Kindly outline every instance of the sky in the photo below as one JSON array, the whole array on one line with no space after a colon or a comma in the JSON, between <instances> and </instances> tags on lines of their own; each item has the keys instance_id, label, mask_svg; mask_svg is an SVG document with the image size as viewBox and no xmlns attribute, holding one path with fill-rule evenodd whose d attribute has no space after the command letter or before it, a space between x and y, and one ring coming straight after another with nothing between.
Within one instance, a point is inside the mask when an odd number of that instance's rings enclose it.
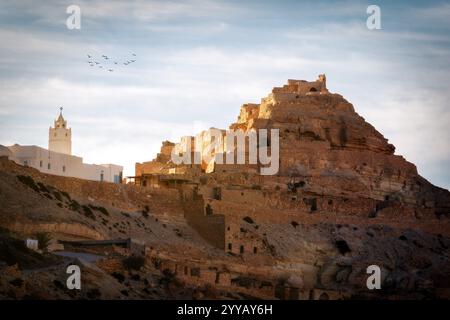
<instances>
[{"instance_id":1,"label":"sky","mask_svg":"<svg viewBox=\"0 0 450 320\"><path fill-rule=\"evenodd\" d=\"M241 105L250 102L257 103L276 86L282 86L289 79L315 80L318 74L326 73L328 90L341 94L354 105L355 110L396 146L396 152L417 166L419 173L435 185L450 189L450 2L440 1L219 1L199 0L177 1L71 1L0 0L0 145L12 144L48 146L48 129L62 107L64 116L72 130L72 151L89 163L115 163L125 166L124 175L134 175L134 162L148 161L154 158L164 140L178 141L182 135L192 135L211 127L226 128L236 120ZM381 12L381 29L369 30L366 25L367 7L371 4L379 5ZM69 30L66 25L66 8L77 4L81 10L81 28ZM102 69L89 66L87 54L106 66ZM132 59L137 61L126 65L122 62Z\"/></svg>"}]
</instances>

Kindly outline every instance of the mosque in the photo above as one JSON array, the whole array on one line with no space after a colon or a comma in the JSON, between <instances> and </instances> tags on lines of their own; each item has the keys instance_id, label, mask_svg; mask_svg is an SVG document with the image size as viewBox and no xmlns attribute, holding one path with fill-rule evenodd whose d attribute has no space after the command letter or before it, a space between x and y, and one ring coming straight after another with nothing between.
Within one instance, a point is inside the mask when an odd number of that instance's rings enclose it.
<instances>
[{"instance_id":1,"label":"mosque","mask_svg":"<svg viewBox=\"0 0 450 320\"><path fill-rule=\"evenodd\" d=\"M33 145L29 146L24 146L16 144L9 146L4 146L0 145L0 156L6 156L11 160L21 165L32 167L44 173L90 180L117 183L121 183L122 177L123 167L115 164L89 164L83 163L83 158L78 156L72 155L72 132L62 114L62 107L58 117L54 122L54 126L49 128L49 140L48 149Z\"/></svg>"}]
</instances>

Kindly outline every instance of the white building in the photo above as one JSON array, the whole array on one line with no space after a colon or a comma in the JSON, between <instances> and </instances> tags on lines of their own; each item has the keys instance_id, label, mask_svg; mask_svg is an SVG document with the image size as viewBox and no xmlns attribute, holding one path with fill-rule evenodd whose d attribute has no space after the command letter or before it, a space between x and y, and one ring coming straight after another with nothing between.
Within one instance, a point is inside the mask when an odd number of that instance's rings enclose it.
<instances>
[{"instance_id":1,"label":"white building","mask_svg":"<svg viewBox=\"0 0 450 320\"><path fill-rule=\"evenodd\" d=\"M22 146L17 144L5 147L0 145L0 156L6 156L18 164L35 168L44 173L90 180L120 183L122 178L123 167L115 164L84 164L82 158L71 154L71 129L67 127L67 121L62 117L62 107L59 116L55 121L54 126L49 128L49 150L36 146Z\"/></svg>"}]
</instances>

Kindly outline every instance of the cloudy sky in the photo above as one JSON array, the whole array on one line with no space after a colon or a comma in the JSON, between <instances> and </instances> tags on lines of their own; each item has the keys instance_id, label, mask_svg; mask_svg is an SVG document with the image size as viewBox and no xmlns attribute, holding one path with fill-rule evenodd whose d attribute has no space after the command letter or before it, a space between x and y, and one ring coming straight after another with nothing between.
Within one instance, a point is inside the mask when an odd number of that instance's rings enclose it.
<instances>
[{"instance_id":1,"label":"cloudy sky","mask_svg":"<svg viewBox=\"0 0 450 320\"><path fill-rule=\"evenodd\" d=\"M258 102L274 87L284 84L288 78L313 80L321 73L325 73L330 91L340 93L354 104L357 111L397 147L396 152L417 165L420 174L438 186L450 188L450 3L439 1L378 1L381 11L381 30L368 30L366 25L368 1L219 1L199 0L177 1L71 1L0 0L0 144L9 145L15 143L47 147L49 127L62 105L73 134L73 153L82 156L87 163L117 163L125 166L125 175L134 175L134 162L152 160L164 139L176 141L183 135L193 134L212 126L225 128L236 119L241 103ZM66 8L73 3L81 8L81 30L69 30L66 26ZM99 63L103 54L111 58L103 69L89 66L86 54L92 54ZM136 62L125 66L122 62L133 58L132 53L136 54ZM113 73L104 69L113 67Z\"/></svg>"}]
</instances>

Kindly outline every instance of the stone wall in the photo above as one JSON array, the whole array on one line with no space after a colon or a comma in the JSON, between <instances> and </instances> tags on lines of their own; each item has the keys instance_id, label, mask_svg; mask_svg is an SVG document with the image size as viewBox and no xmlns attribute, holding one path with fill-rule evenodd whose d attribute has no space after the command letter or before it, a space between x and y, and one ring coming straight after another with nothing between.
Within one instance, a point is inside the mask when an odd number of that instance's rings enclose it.
<instances>
[{"instance_id":1,"label":"stone wall","mask_svg":"<svg viewBox=\"0 0 450 320\"><path fill-rule=\"evenodd\" d=\"M214 246L218 248L223 249L225 245L225 237L224 233L225 227L225 219L223 215L214 213L208 204L206 204L202 196L197 194L196 191L188 193L193 195L190 200L187 196L183 202L185 217L188 223L206 240ZM191 189L188 185L189 190Z\"/></svg>"}]
</instances>

